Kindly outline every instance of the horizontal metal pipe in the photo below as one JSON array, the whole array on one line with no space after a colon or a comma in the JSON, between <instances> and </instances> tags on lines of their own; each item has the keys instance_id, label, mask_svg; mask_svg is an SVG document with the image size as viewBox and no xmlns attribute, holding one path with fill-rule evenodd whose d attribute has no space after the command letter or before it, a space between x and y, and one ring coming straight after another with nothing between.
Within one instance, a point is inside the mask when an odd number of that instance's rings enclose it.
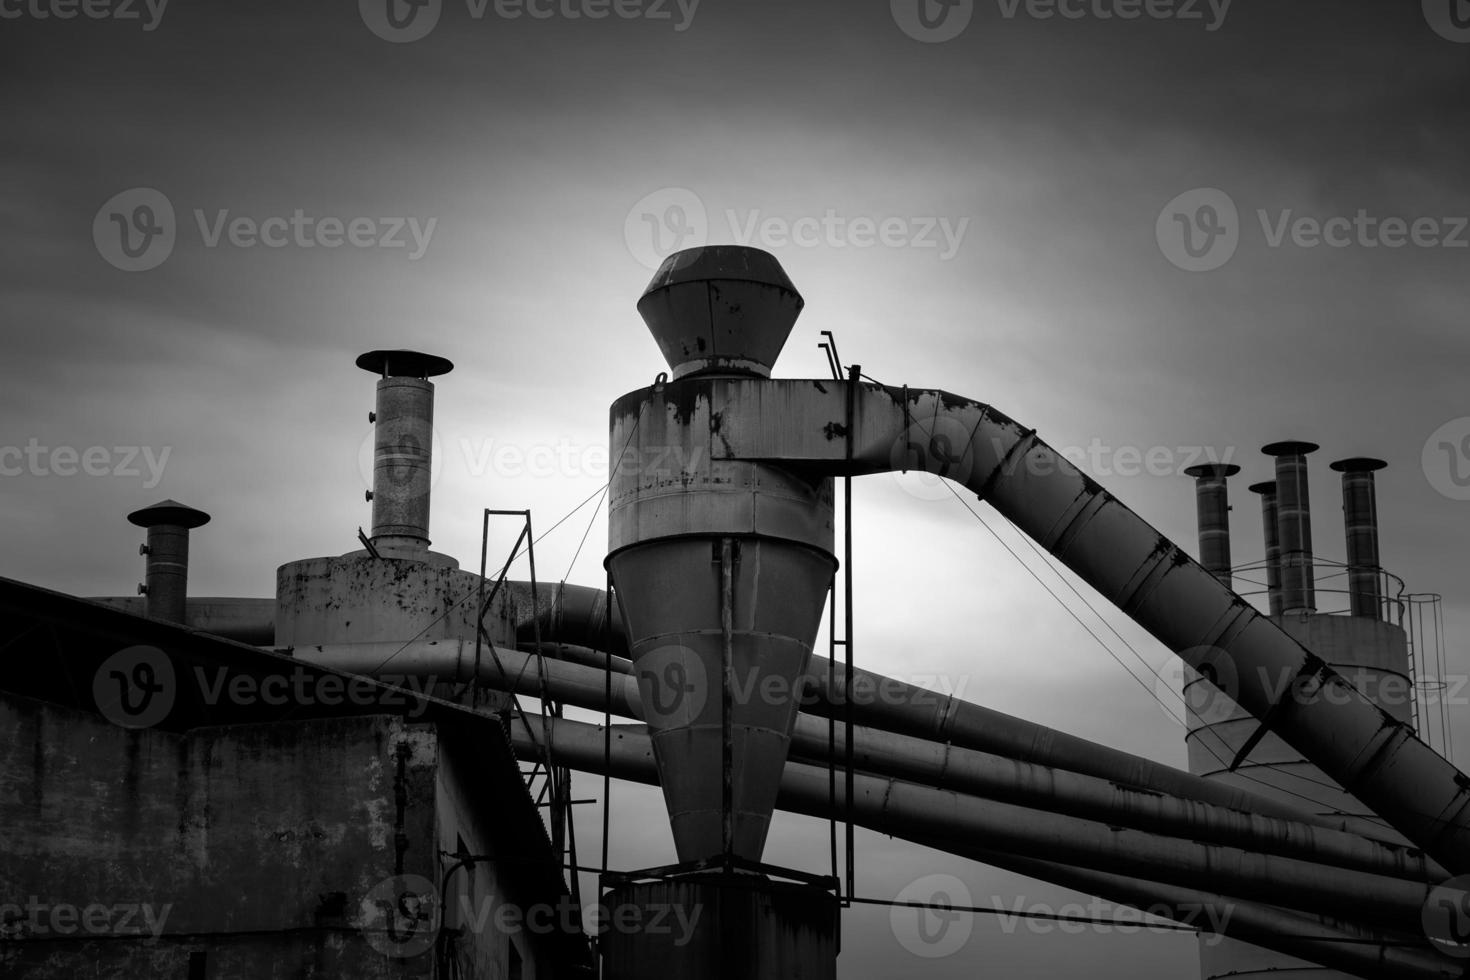
<instances>
[{"instance_id":1,"label":"horizontal metal pipe","mask_svg":"<svg viewBox=\"0 0 1470 980\"><path fill-rule=\"evenodd\" d=\"M1353 834L1122 786L1102 779L1010 760L994 755L867 728L854 729L854 766L859 770L990 799L1171 836L1282 855L1421 882L1444 880L1448 875L1418 850L1367 840ZM821 766L829 756L827 724L809 716L798 718L793 736L792 758ZM845 726L838 726L835 739L837 758L844 757Z\"/></svg>"},{"instance_id":2,"label":"horizontal metal pipe","mask_svg":"<svg viewBox=\"0 0 1470 980\"><path fill-rule=\"evenodd\" d=\"M1142 789L1334 829L1346 829L1342 821L1322 816L1222 783L1206 780L1167 766L916 685L856 667L853 672L852 699L856 724L947 743L1039 765L1080 773ZM541 602L543 626L564 641L599 648L604 642L606 593L585 587L562 586L563 601L550 596ZM829 660L815 655L810 660L802 693L802 710L824 717L841 710L845 696L845 671L841 667L830 672L836 682L829 685ZM612 642L626 653L627 647L620 619L613 619ZM530 609L529 583L509 583L518 597L524 595L523 608ZM606 661L625 673L631 670L631 662L616 656ZM520 621L529 625L529 614Z\"/></svg>"},{"instance_id":3,"label":"horizontal metal pipe","mask_svg":"<svg viewBox=\"0 0 1470 980\"><path fill-rule=\"evenodd\" d=\"M270 598L218 597L191 597L186 599L183 624L190 628L247 644L259 646L271 646L275 641L275 600ZM90 601L99 602L135 615L145 615L145 601L142 597L125 596L121 597L92 597Z\"/></svg>"},{"instance_id":4,"label":"horizontal metal pipe","mask_svg":"<svg viewBox=\"0 0 1470 980\"><path fill-rule=\"evenodd\" d=\"M1098 779L905 736L859 728L855 730L854 747L858 768L988 798L1180 837L1257 850L1417 881L1441 881L1446 875L1420 852L1344 833L1152 792L1142 792ZM474 644L451 641L420 641L411 645L383 644L295 648L294 656L346 671L413 675L431 674L463 682L474 676ZM537 697L543 667L549 694L560 702L592 710L604 710L606 677L601 671L575 664L545 659L539 666L524 652L483 648L479 674L482 684ZM827 752L827 725L813 716L798 717L793 734L793 751L811 759L824 760ZM641 700L635 679L627 675L612 678L612 714L641 719Z\"/></svg>"},{"instance_id":5,"label":"horizontal metal pipe","mask_svg":"<svg viewBox=\"0 0 1470 980\"><path fill-rule=\"evenodd\" d=\"M1371 980L1450 980L1464 976L1463 968L1427 948L1409 947L1373 934L1362 935L1324 925L1321 921L1278 908L1159 882L1149 882L981 848L965 848L965 856L1002 869L1102 898L1154 914L1167 911L1167 919L1198 926L1202 915L1209 921L1226 923L1218 934ZM942 840L929 845L945 850Z\"/></svg>"},{"instance_id":6,"label":"horizontal metal pipe","mask_svg":"<svg viewBox=\"0 0 1470 980\"><path fill-rule=\"evenodd\" d=\"M937 839L983 843L988 850L1046 854L1051 861L1187 887L1205 883L1235 898L1337 915L1344 920L1363 915L1378 924L1416 925L1432 886L1290 859L1120 829L1099 823L996 802L864 773L855 775L851 814L855 825L918 843ZM614 729L606 765L602 727L563 720L552 723L551 745L553 761L571 768L646 782L657 782L650 739L643 731ZM826 768L790 762L784 771L777 806L792 812L822 817L832 815ZM540 734L516 728L512 734L513 745L528 758L541 757ZM844 815L844 789L837 790L838 816Z\"/></svg>"}]
</instances>

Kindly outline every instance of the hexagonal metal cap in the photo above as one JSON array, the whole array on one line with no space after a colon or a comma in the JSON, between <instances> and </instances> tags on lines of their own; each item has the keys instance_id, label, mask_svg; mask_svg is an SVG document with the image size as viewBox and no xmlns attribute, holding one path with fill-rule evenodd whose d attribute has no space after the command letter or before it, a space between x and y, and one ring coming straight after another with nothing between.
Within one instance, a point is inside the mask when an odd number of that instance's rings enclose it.
<instances>
[{"instance_id":1,"label":"hexagonal metal cap","mask_svg":"<svg viewBox=\"0 0 1470 980\"><path fill-rule=\"evenodd\" d=\"M657 342L675 379L694 374L748 374L767 378L805 303L774 256L762 250L745 246L716 245L678 251L665 259L636 306Z\"/></svg>"}]
</instances>

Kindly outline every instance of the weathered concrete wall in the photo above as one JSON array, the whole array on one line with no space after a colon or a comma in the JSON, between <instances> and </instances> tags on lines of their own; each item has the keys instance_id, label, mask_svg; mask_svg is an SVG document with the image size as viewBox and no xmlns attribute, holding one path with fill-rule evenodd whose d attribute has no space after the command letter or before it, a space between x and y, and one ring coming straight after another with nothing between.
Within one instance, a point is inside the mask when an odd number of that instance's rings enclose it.
<instances>
[{"instance_id":1,"label":"weathered concrete wall","mask_svg":"<svg viewBox=\"0 0 1470 980\"><path fill-rule=\"evenodd\" d=\"M0 918L10 942L0 943L0 975L45 978L190 977L189 953L206 952L202 977L261 980L351 977L367 980L431 976L431 955L385 956L361 929L374 886L398 872L439 881L437 826L438 739L434 729L388 716L200 729L186 735L119 729L99 717L0 694L0 821L7 842L0 852Z\"/></svg>"},{"instance_id":2,"label":"weathered concrete wall","mask_svg":"<svg viewBox=\"0 0 1470 980\"><path fill-rule=\"evenodd\" d=\"M456 870L448 885L443 923L450 932L453 955L463 976L484 980L510 980L512 951L521 960L521 980L546 980L551 972L537 973L530 936L516 926L526 903L494 861L477 861L473 866ZM453 750L441 753L437 789L439 796L439 836L445 851L457 851L461 845L472 855L517 854L516 842L494 842L473 817L475 809L466 792L475 776Z\"/></svg>"}]
</instances>

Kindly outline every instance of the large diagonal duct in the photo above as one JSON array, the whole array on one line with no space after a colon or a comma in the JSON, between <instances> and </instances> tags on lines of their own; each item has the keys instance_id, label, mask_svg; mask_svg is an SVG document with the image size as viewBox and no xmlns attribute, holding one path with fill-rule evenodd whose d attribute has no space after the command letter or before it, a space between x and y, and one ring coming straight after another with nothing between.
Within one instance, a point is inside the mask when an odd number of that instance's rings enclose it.
<instances>
[{"instance_id":1,"label":"large diagonal duct","mask_svg":"<svg viewBox=\"0 0 1470 980\"><path fill-rule=\"evenodd\" d=\"M1456 873L1470 872L1470 781L1401 723L1367 699L1342 677L1028 429L986 404L942 391L890 387L849 381L778 380L755 376L706 376L696 373L630 393L612 405L613 447L626 446L636 459L678 458L686 464L663 480L615 472L610 495L613 507L645 502L674 528L687 518L687 533L732 533L730 526L701 519L690 488L713 489L737 475L782 474L818 493L824 478L918 468L949 478L980 496L1202 675L1215 678L1230 697L1408 838ZM657 636L639 638L626 589L621 590L635 647ZM763 511L744 511L758 534ZM820 594L814 581L806 594Z\"/></svg>"}]
</instances>

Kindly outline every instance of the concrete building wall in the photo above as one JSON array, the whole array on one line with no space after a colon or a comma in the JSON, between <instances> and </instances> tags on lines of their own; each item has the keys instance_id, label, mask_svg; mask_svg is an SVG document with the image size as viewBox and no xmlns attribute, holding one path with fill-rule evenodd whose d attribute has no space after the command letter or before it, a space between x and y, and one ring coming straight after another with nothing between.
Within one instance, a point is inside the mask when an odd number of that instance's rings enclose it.
<instances>
[{"instance_id":1,"label":"concrete building wall","mask_svg":"<svg viewBox=\"0 0 1470 980\"><path fill-rule=\"evenodd\" d=\"M9 942L0 943L0 976L134 980L142 976L208 980L277 980L429 978L433 952L403 955L374 932L362 932L376 888L397 873L441 882L441 850L453 851L460 837L473 849L490 850L459 780L470 774L443 768L444 743L434 726L377 716L198 729L184 734L118 728L98 716L0 693L0 820L7 842L0 854L0 919ZM465 977L509 977L511 939L493 929L473 937ZM493 866L481 865L471 880L478 894L500 891ZM522 977L536 976L527 944Z\"/></svg>"}]
</instances>

